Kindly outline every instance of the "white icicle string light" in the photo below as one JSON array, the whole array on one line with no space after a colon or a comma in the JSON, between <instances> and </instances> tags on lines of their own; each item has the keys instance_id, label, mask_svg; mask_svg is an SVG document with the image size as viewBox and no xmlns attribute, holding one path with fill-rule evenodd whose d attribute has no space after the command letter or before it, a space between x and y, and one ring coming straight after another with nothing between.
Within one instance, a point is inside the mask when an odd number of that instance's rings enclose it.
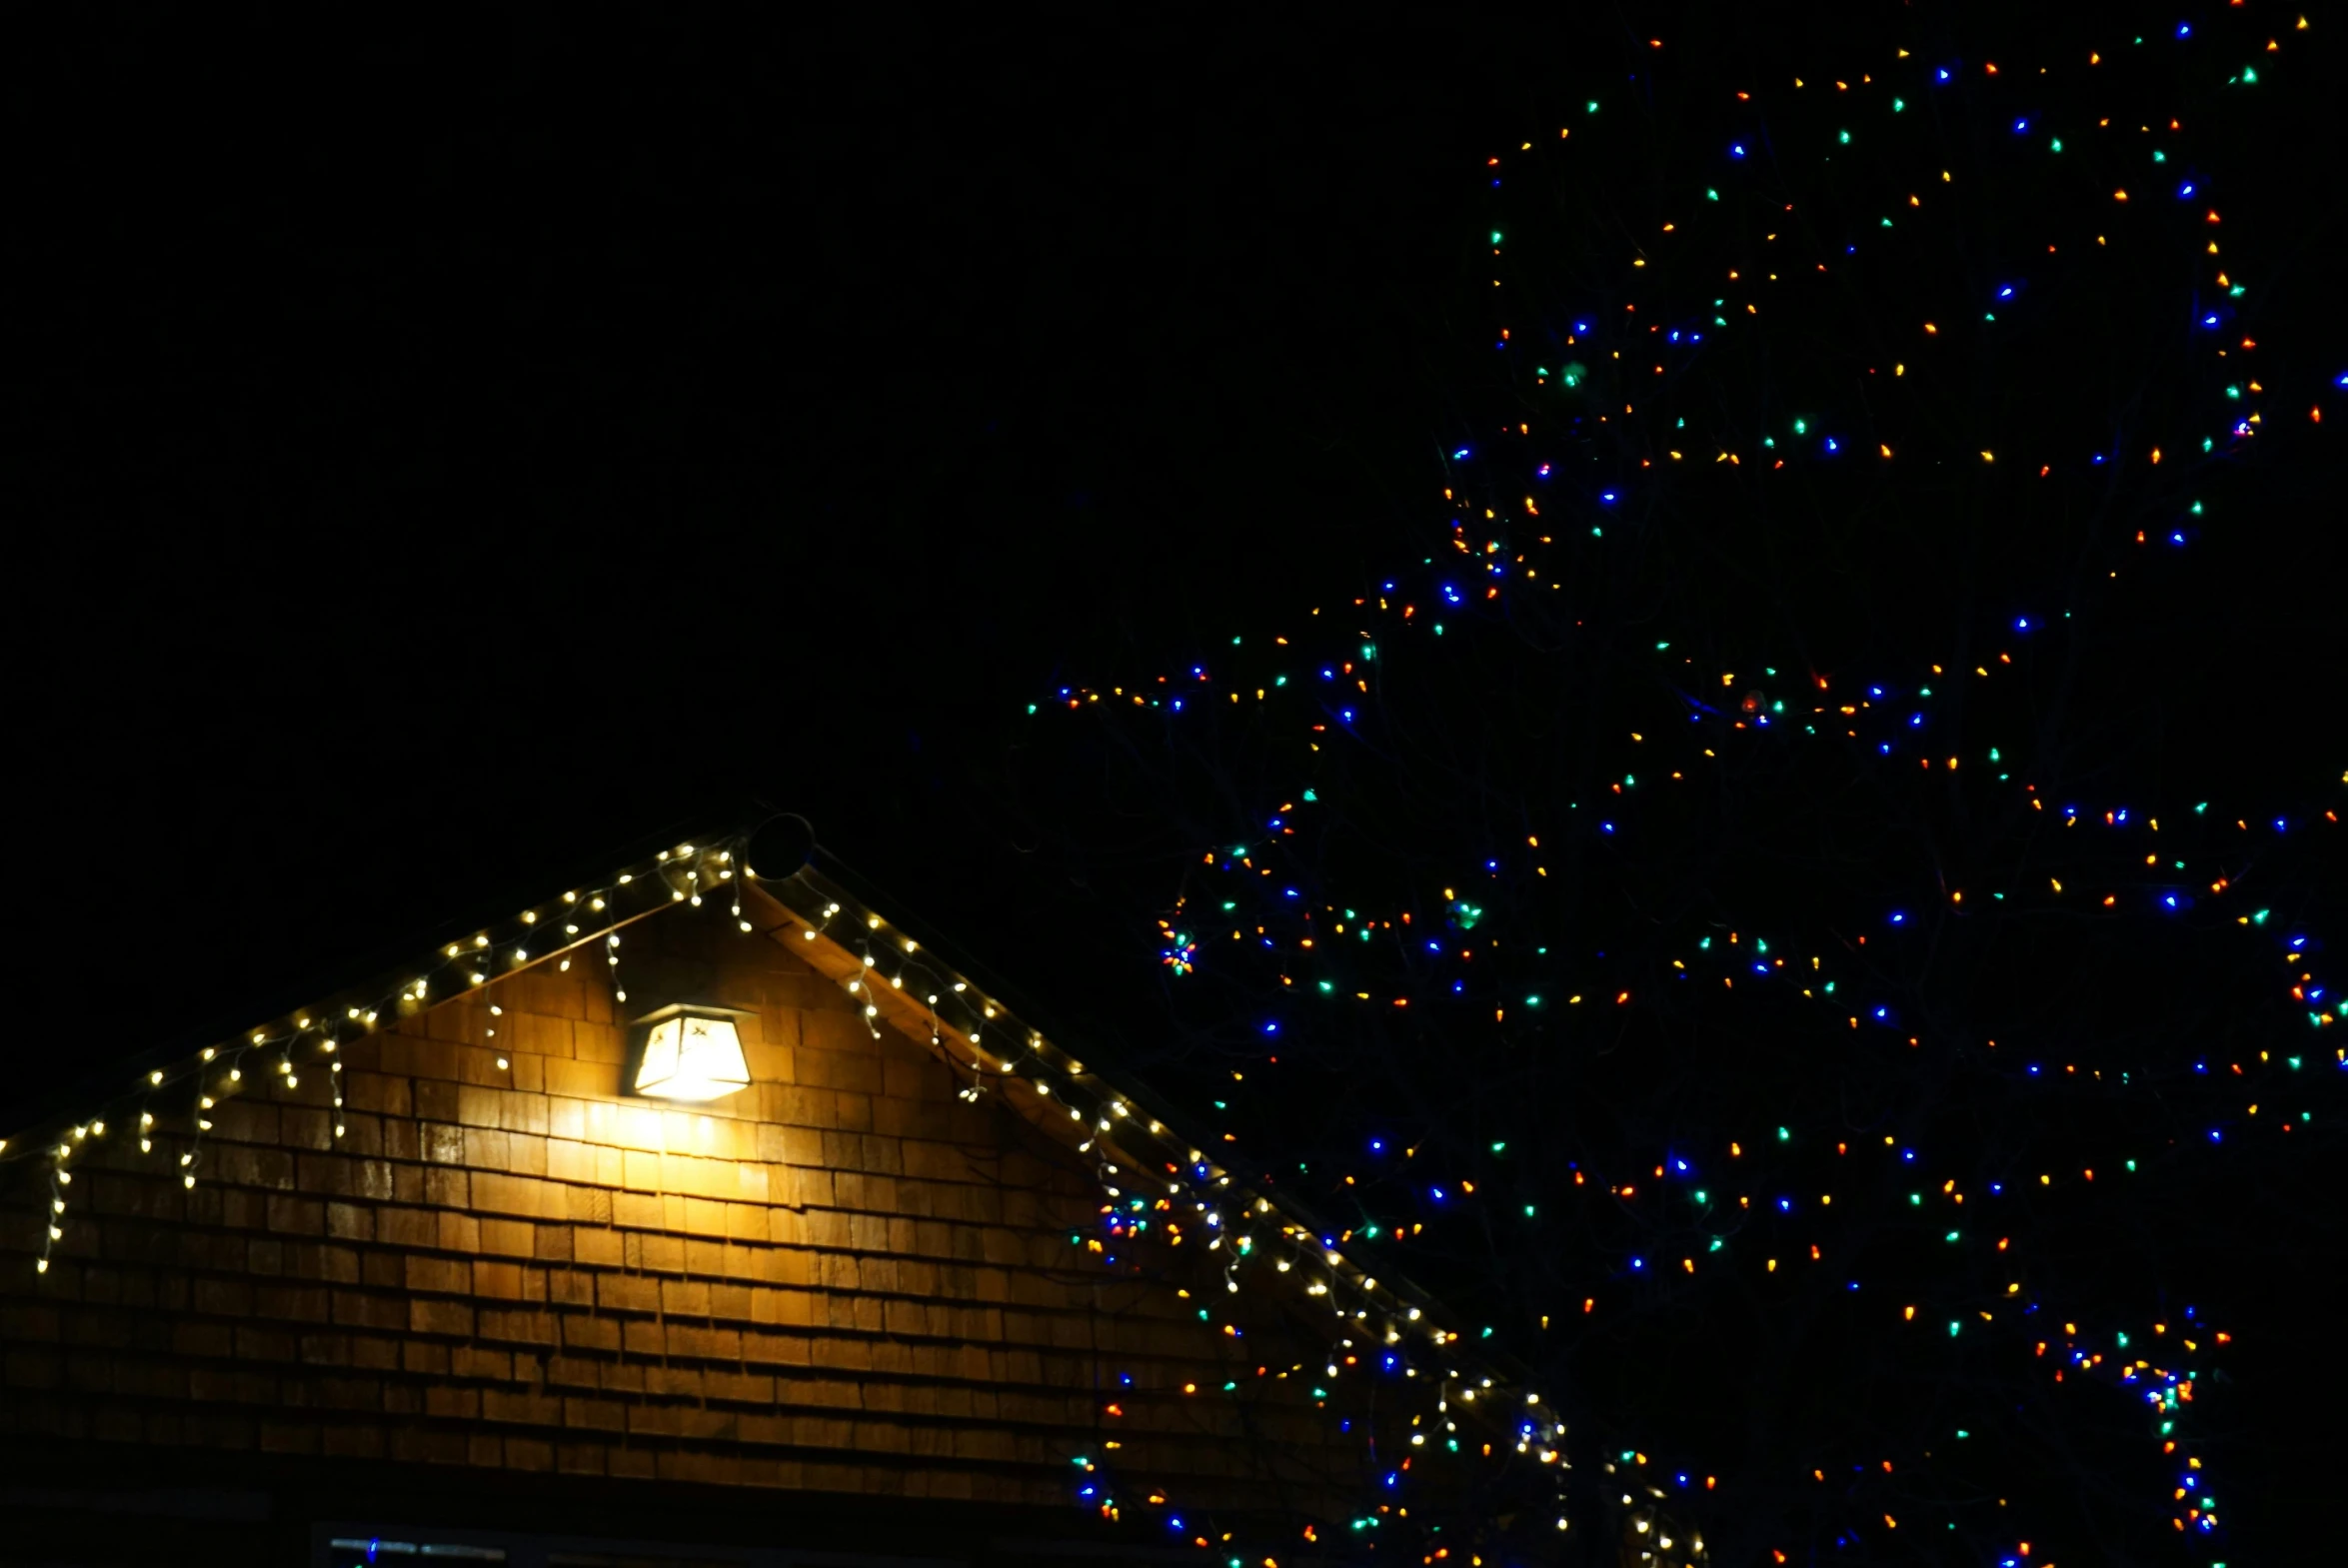
<instances>
[{"instance_id":1,"label":"white icicle string light","mask_svg":"<svg viewBox=\"0 0 2348 1568\"><path fill-rule=\"evenodd\" d=\"M1166 1154L1186 1153L1187 1159L1170 1160L1193 1186L1193 1206L1219 1228L1219 1212L1210 1207L1210 1199L1237 1197L1242 1213L1252 1204L1259 1215L1273 1213L1273 1201L1243 1190L1230 1194L1231 1176L1207 1163L1201 1151L1177 1143L1161 1121L1134 1121L1121 1096L1083 1088L1084 1064L1048 1043L1041 1033L1029 1029L1017 1055L997 1050L999 1075L1019 1078L1044 1096L1058 1095L1081 1124L1088 1114L1069 1091L1074 1087L1089 1096L1096 1129L1082 1145L1089 1151L1105 1136L1149 1138ZM571 952L602 935L616 998L626 1001L619 975L620 927L671 902L698 903L706 855L726 867L717 878L731 880L734 849L747 840L735 839L726 847L685 846L660 852L651 866L621 871L603 888L569 890L553 901L564 915L609 913L611 896L642 877L657 873L671 898L593 930L571 917L563 921L564 943L540 951L537 959L558 958L560 970L569 971ZM144 1095L169 1084L195 1079L194 1132L178 1160L184 1188L194 1188L202 1161L202 1135L212 1128L208 1112L242 1085L241 1060L248 1050L278 1045L284 1070L268 1076L296 1077L292 1052L313 1023L302 1013L285 1034L256 1030L234 1048L227 1071L206 1082L204 1070L220 1056L220 1047L206 1047L177 1068L149 1070L135 1092ZM438 991L442 1000L493 981L501 944L511 950L506 973L535 961L525 940L499 943L486 931L467 941L452 942L371 1005L349 1005L345 1017L365 1032L373 1030L381 1010L423 1009L452 969L461 982ZM1398 1306L1415 1324L1422 1312L1348 1266L1332 1247L1321 1252L1327 1269L1307 1286L1308 1293L1328 1296L1334 1318L1345 1319L1347 1302L1357 1302L1351 1316L1365 1321L1373 1308L1388 1318ZM47 1273L54 1244L63 1238L64 1188L70 1184L71 1146L60 1136L47 1142L51 1164L51 1223L35 1268ZM967 979L948 973L942 977L973 1015L963 1028L977 1056L974 1066L984 1071L987 1027L1003 1010L982 996L974 999ZM815 914L794 907L808 941L823 935L846 908L839 896L831 896ZM1304 1259L1313 1231L1283 1207L1281 1232L1291 1243L1291 1257L1277 1272L1284 1273ZM868 945L855 979L846 983L852 993L861 993L869 1029L880 1012L868 978L876 972ZM1444 1352L1459 1336L1431 1326L1424 1330L1447 1379L1462 1375ZM330 1062L335 1137L343 1136L341 1062ZM796 885L814 893L813 879L803 866L769 887L777 891ZM523 910L511 922L526 934L544 917L536 907ZM1234 1248L1226 1265L1226 1282L1235 1286L1244 1249ZM883 931L886 923L879 914L860 910L866 932ZM739 881L732 905L739 930L749 933L750 922L740 917ZM901 967L888 988L903 993L910 967ZM318 1046L320 1056L332 1055L339 1042L327 1033ZM908 960L920 951L919 944L907 937L901 945ZM103 1120L92 1120L79 1130L103 1129ZM683 889L670 877L681 870L687 880ZM0 1158L16 1140L0 1139ZM1537 1409L1543 1402L1528 1393L1527 1406ZM142 1137L142 1152L151 1152L151 1139ZM1561 1436L1563 1424L1544 1418Z\"/></svg>"},{"instance_id":2,"label":"white icicle string light","mask_svg":"<svg viewBox=\"0 0 2348 1568\"><path fill-rule=\"evenodd\" d=\"M736 921L746 933L733 863L748 835L736 835L717 844L661 850L652 862L617 872L605 885L571 890L520 912L502 927L513 934L501 937L488 930L445 944L369 1001L342 1002L344 1023L359 1033L373 1032L381 1013L420 1010L540 961L554 958L566 973L577 949L605 935L616 994L625 1001L617 976L618 928L675 901L701 902L692 890L710 880L733 881ZM98 1108L138 1118L140 1155L175 1154L183 1191L195 1188L217 1103L245 1088L244 1060L249 1053L277 1051L276 1067L257 1076L298 1091L304 1059L327 1061L334 1138L347 1134L339 1035L319 1021L329 1010L323 1006L293 1014L276 1027L251 1030L233 1043L205 1047L174 1064L145 1070L131 1088ZM35 1273L48 1274L57 1243L64 1239L64 1196L77 1123L61 1122L52 1127L0 1137L0 1160L39 1156L50 1163L50 1204ZM150 1109L156 1091L184 1084L191 1092L189 1139L177 1151L156 1134L163 1121ZM614 893L654 874L683 876L685 895L623 915L611 907ZM78 1124L81 1136L103 1135L103 1114ZM559 920L563 940L551 942L537 927ZM607 921L581 924L581 914L610 916ZM225 1054L226 1071L213 1070Z\"/></svg>"}]
</instances>

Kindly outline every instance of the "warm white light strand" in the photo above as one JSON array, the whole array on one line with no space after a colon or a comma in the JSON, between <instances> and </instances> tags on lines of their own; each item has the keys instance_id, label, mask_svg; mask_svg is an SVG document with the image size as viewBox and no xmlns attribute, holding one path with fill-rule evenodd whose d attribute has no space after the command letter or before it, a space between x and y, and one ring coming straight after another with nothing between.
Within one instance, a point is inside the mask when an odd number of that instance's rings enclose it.
<instances>
[{"instance_id":1,"label":"warm white light strand","mask_svg":"<svg viewBox=\"0 0 2348 1568\"><path fill-rule=\"evenodd\" d=\"M344 1005L344 1022L362 1033L373 1031L382 1012L402 1013L458 996L550 957L567 973L576 948L604 935L616 997L627 999L618 979L619 928L665 904L622 915L612 909L613 895L643 877L659 876L679 901L699 903L696 890L709 880L733 881L735 853L748 839L739 835L716 846L684 845L660 852L651 863L617 872L608 884L569 892L520 912L502 927L514 933L501 939L487 930L444 945L371 1002ZM338 1034L316 1021L330 1010L322 1005L292 1015L278 1026L253 1029L231 1044L206 1046L174 1065L150 1069L124 1094L100 1107L111 1112L137 1104L140 1154L156 1153L158 1119L148 1107L156 1090L186 1084L192 1093L189 1135L175 1166L185 1190L196 1186L214 1110L221 1099L241 1091L251 1076L243 1069L249 1052L276 1050L278 1063L260 1076L298 1090L304 1058L326 1060L336 1140L347 1133ZM11 1150L40 1151L50 1166L50 1204L34 1271L47 1274L64 1230L75 1123L35 1129L29 1150L24 1132L0 1138L0 1162L12 1157ZM533 948L532 937L540 923L560 921L562 939ZM105 1126L102 1118L79 1123L81 1137ZM613 916L585 927L575 916L582 913ZM304 1052L304 1041L315 1033L317 1042ZM212 1070L225 1054L226 1071Z\"/></svg>"}]
</instances>

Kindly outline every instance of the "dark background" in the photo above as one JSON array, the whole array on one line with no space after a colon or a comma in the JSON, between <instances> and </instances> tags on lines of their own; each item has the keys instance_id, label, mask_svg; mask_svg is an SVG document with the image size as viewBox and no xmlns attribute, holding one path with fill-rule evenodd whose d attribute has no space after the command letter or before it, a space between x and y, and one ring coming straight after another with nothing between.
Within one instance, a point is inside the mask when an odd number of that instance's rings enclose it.
<instances>
[{"instance_id":1,"label":"dark background","mask_svg":"<svg viewBox=\"0 0 2348 1568\"><path fill-rule=\"evenodd\" d=\"M671 7L369 21L286 6L98 10L5 50L8 302L0 447L11 528L8 706L30 915L15 944L27 1093L316 971L592 864L602 851L749 793L810 814L828 845L953 928L1014 898L1040 919L1079 889L1021 874L1012 792L1027 703L1062 685L1146 678L1424 554L1450 413L1440 376L1477 316L1479 167L1581 93L1652 67L1746 75L1846 48L1833 8L1582 7L1533 22L1466 11L1433 21L816 18ZM2342 217L2325 169L2322 34L2267 68L2274 90L2225 172L2231 241L2292 308L2276 350L2317 357L2341 336L2324 288ZM2210 721L2231 753L2274 733L2292 762L2323 729L2313 706L2271 725L2179 662L2179 728ZM1927 31L2017 37L2042 52L2112 33L2102 22L1979 5L1926 15ZM2234 604L2217 672L2254 636L2320 681L2323 626ZM2277 539L2275 583L2320 581L2329 534ZM103 977L107 1039L49 1046ZM2301 517L2332 475L2309 473L2275 511Z\"/></svg>"},{"instance_id":2,"label":"dark background","mask_svg":"<svg viewBox=\"0 0 2348 1568\"><path fill-rule=\"evenodd\" d=\"M829 846L1006 973L1066 941L1097 901L1018 826L1024 708L1063 682L1130 680L1354 587L1430 532L1444 401L1437 371L1466 312L1479 165L1583 88L1647 68L1650 35L1711 60L1793 58L1836 29L1829 8L1586 7L1551 16L973 17L523 7L436 19L270 6L108 8L0 51L8 149L1 435L11 580L6 697L19 804L9 1097L31 1104L162 1040L200 1042L376 948L603 866L600 852L749 793L807 812ZM2321 293L2340 219L2322 70L2313 56L2278 77L2271 129L2230 149L2230 234L2295 296L2301 342L2343 341ZM2328 1318L2310 1287L2298 1327L2240 1353L2278 1462L2261 1495L2317 1496L2332 1445L2283 1442ZM2040 38L2029 8L1962 7L1965 25ZM2319 728L2331 653L2285 726ZM2224 690L2179 687L2179 701L2242 728ZM2293 623L2277 657L2319 659L2330 645Z\"/></svg>"},{"instance_id":3,"label":"dark background","mask_svg":"<svg viewBox=\"0 0 2348 1568\"><path fill-rule=\"evenodd\" d=\"M1420 362L1490 121L1478 56L1504 39L1226 21L1161 31L1074 21L791 20L655 8L361 25L295 8L148 8L99 13L7 66L14 176L7 440L17 571L8 702L45 912L16 954L43 996L104 984L107 1040L25 1052L27 1088L315 972L746 791L807 811L831 845L884 882L983 909L1002 850L963 806L973 769L999 769L1025 706L1068 670L1107 675L1287 608L1386 543L1434 473Z\"/></svg>"}]
</instances>

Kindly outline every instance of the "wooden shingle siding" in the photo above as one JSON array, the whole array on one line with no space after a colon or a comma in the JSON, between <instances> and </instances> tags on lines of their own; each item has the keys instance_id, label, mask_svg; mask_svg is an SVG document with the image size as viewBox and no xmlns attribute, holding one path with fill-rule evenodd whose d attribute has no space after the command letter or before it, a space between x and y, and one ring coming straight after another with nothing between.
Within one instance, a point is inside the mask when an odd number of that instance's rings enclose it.
<instances>
[{"instance_id":1,"label":"wooden shingle siding","mask_svg":"<svg viewBox=\"0 0 2348 1568\"><path fill-rule=\"evenodd\" d=\"M1154 1253L1143 1276L1113 1275L1071 1235L1092 1234L1103 1198L1079 1160L993 1096L965 1104L951 1068L897 1028L875 1034L842 991L776 938L739 935L720 911L677 908L629 926L621 955L633 1009L684 996L741 1008L752 1086L707 1106L672 1106L619 1093L628 1044L596 951L562 974L542 964L342 1046L345 1136L334 1138L326 1071L306 1064L290 1090L256 1053L243 1092L216 1105L191 1191L178 1180L188 1115L161 1107L153 1155L120 1127L77 1157L72 1212L49 1275L31 1271L45 1195L19 1166L6 1185L0 1254L0 1432L19 1440L74 1439L1028 1504L1066 1504L1075 1456L1116 1440L1119 1465L1199 1504L1267 1505L1358 1455L1283 1371L1322 1352L1277 1319L1246 1341L1209 1331L1175 1288L1189 1257Z\"/></svg>"}]
</instances>

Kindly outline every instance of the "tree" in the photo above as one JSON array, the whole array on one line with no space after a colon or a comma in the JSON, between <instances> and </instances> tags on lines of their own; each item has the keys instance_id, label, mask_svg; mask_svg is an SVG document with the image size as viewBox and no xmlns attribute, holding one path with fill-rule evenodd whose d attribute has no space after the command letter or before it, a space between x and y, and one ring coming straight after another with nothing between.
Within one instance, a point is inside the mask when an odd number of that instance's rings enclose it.
<instances>
[{"instance_id":1,"label":"tree","mask_svg":"<svg viewBox=\"0 0 2348 1568\"><path fill-rule=\"evenodd\" d=\"M1138 1069L1217 1114L1219 1147L1328 1215L1344 1244L1432 1287L1578 1412L1565 1495L1643 1553L1661 1514L1701 1525L1714 1561L2216 1561L2247 1446L2199 1418L2243 1308L2311 1233L2245 1226L2215 1249L2195 1227L2236 1223L2261 1191L2335 1173L2339 996L2317 953L2339 921L2339 761L2280 705L2319 603L2273 580L2336 385L2312 372L2229 240L2261 95L2298 90L2283 22L1955 39L1909 12L1808 49L1632 49L1631 68L1494 153L1488 218L1463 256L1462 352L1434 378L1451 410L1429 547L1159 676L1061 688L1035 721L1056 726L1025 785L1034 826L1151 937L1166 1018L1128 1043ZM2227 755L2205 733L2269 702L2274 725Z\"/></svg>"}]
</instances>

